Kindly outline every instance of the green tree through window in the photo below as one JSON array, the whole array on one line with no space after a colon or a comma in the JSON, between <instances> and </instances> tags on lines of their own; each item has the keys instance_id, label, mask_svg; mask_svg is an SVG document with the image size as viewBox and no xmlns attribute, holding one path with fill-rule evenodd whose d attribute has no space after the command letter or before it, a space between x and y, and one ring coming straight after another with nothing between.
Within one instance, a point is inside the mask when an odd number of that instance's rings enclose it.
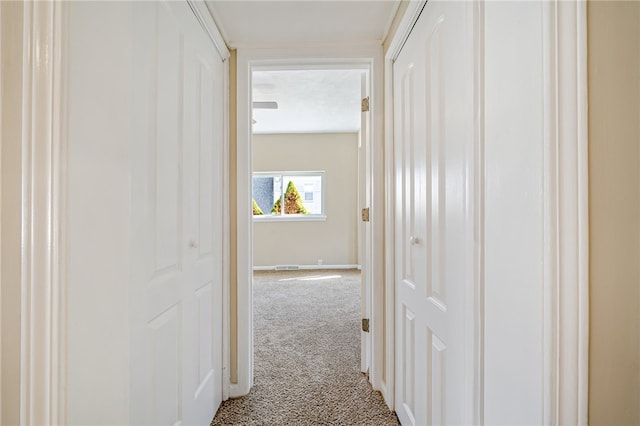
<instances>
[{"instance_id":1,"label":"green tree through window","mask_svg":"<svg viewBox=\"0 0 640 426\"><path fill-rule=\"evenodd\" d=\"M252 208L254 218L261 220L322 220L326 218L324 208L324 171L303 171L299 172L254 172L252 180Z\"/></svg>"},{"instance_id":2,"label":"green tree through window","mask_svg":"<svg viewBox=\"0 0 640 426\"><path fill-rule=\"evenodd\" d=\"M264 215L263 211L262 210L254 199L252 201L252 205L253 215Z\"/></svg>"},{"instance_id":3,"label":"green tree through window","mask_svg":"<svg viewBox=\"0 0 640 426\"><path fill-rule=\"evenodd\" d=\"M285 192L284 201L285 204L284 211L285 214L309 214L309 213L303 204L303 201L298 190L292 181L289 181ZM273 214L281 214L281 204L282 198L279 198L275 203L271 212Z\"/></svg>"}]
</instances>

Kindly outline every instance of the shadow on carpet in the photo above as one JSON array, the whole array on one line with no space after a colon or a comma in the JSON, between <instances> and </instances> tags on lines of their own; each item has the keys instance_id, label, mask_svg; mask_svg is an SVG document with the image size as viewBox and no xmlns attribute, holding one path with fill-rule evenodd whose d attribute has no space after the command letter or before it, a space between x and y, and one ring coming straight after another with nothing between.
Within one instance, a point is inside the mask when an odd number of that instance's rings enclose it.
<instances>
[{"instance_id":1,"label":"shadow on carpet","mask_svg":"<svg viewBox=\"0 0 640 426\"><path fill-rule=\"evenodd\" d=\"M323 424L346 425L399 425L395 414L389 411L379 392L373 391L365 375L359 372L360 362L360 272L355 270L337 270L333 271L291 271L283 272L267 271L254 273L254 309L255 353L254 386L249 395L222 403L211 425L312 425Z\"/></svg>"}]
</instances>

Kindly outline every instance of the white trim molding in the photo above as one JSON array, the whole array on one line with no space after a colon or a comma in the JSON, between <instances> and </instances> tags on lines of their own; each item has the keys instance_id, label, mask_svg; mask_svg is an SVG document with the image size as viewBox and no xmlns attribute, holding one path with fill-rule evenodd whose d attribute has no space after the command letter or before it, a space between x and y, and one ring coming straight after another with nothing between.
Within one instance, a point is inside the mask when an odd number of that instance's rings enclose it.
<instances>
[{"instance_id":1,"label":"white trim molding","mask_svg":"<svg viewBox=\"0 0 640 426\"><path fill-rule=\"evenodd\" d=\"M230 80L229 76L230 68L229 60L230 54L224 39L214 19L211 11L202 0L186 0L196 18L211 41L224 65L224 78L223 85L224 89L223 150L223 156L225 160L223 166L223 188L230 188L230 178L231 168L229 160L230 156ZM222 273L223 281L222 289L223 293L223 374L222 397L223 401L229 399L231 393L230 388L230 351L231 347L230 330L230 268L231 260L230 237L230 221L229 190L224 194L223 221L223 229L224 227L222 254L223 262L223 269Z\"/></svg>"},{"instance_id":2,"label":"white trim molding","mask_svg":"<svg viewBox=\"0 0 640 426\"><path fill-rule=\"evenodd\" d=\"M3 331L2 322L2 308L1 297L3 292L1 283L2 279L2 210L1 206L3 201L2 194L2 174L1 170L2 160L2 150L0 144L0 335ZM0 139L2 139L3 131L3 99L4 101L3 92L3 67L0 67ZM3 380L2 345L2 339L0 336L0 422L2 422L3 417L2 413L3 408L2 399ZM3 61L3 45L2 47L3 35L0 28L0 61ZM0 3L0 27L2 24L2 17L3 9Z\"/></svg>"},{"instance_id":3,"label":"white trim molding","mask_svg":"<svg viewBox=\"0 0 640 426\"><path fill-rule=\"evenodd\" d=\"M62 46L62 18L63 4L59 2L24 2L23 38L22 161L22 250L21 257L22 279L21 332L21 425L64 424L64 412L59 405L64 401L60 379L64 350L60 337L62 328L61 311L64 262L60 231L63 227L61 209L63 201L61 180L62 148L61 128Z\"/></svg>"},{"instance_id":4,"label":"white trim molding","mask_svg":"<svg viewBox=\"0 0 640 426\"><path fill-rule=\"evenodd\" d=\"M230 287L231 259L230 238L231 230L230 207L230 197L228 189L223 196L224 203L223 210L223 246L222 250L223 266L223 284L222 288L223 294L223 359L222 363L223 369L223 374L222 397L223 401L229 399L230 393L230 349L231 345L230 334ZM223 146L223 188L230 188L231 165L229 161L230 155L230 62L228 56L224 60L224 105L223 112L224 116L223 123L224 129ZM217 29L212 19L210 23Z\"/></svg>"},{"instance_id":5,"label":"white trim molding","mask_svg":"<svg viewBox=\"0 0 640 426\"><path fill-rule=\"evenodd\" d=\"M428 0L418 0L416 1L410 1L406 10L400 20L395 33L392 38L384 58L393 62L396 60L418 19Z\"/></svg>"},{"instance_id":6,"label":"white trim molding","mask_svg":"<svg viewBox=\"0 0 640 426\"><path fill-rule=\"evenodd\" d=\"M581 0L572 2L556 0L543 4L544 45L545 119L545 227L545 398L544 415L545 423L555 425L565 424L586 425L588 421L588 186L587 88L586 2Z\"/></svg>"},{"instance_id":7,"label":"white trim molding","mask_svg":"<svg viewBox=\"0 0 640 426\"><path fill-rule=\"evenodd\" d=\"M385 239L384 250L385 281L384 290L385 303L384 308L386 321L385 330L384 354L385 354L384 375L380 385L380 390L387 405L394 411L395 404L395 302L395 169L394 148L394 102L393 79L393 65L426 4L426 0L411 1L404 12L392 37L384 58L384 121L385 125L384 160L385 207L384 234Z\"/></svg>"},{"instance_id":8,"label":"white trim molding","mask_svg":"<svg viewBox=\"0 0 640 426\"><path fill-rule=\"evenodd\" d=\"M222 36L214 20L211 12L207 7L204 1L198 0L187 0L188 4L207 35L211 40L222 60L224 62L230 57L230 53Z\"/></svg>"},{"instance_id":9,"label":"white trim molding","mask_svg":"<svg viewBox=\"0 0 640 426\"><path fill-rule=\"evenodd\" d=\"M473 189L474 196L473 203L475 222L474 222L476 247L473 251L474 266L473 275L474 279L473 292L473 317L469 319L469 325L472 329L473 342L469 350L473 352L471 363L468 367L473 373L473 378L468 378L472 392L472 410L470 414L475 424L484 424L485 348L485 252L478 247L486 247L485 232L485 116L484 108L485 98L485 47L484 43L485 25L485 13L484 2L475 2L472 21L474 38L473 57L474 76L473 91L475 118L473 133L475 139Z\"/></svg>"},{"instance_id":10,"label":"white trim molding","mask_svg":"<svg viewBox=\"0 0 640 426\"><path fill-rule=\"evenodd\" d=\"M381 392L386 403L390 409L394 411L395 397L394 391L395 387L394 373L395 367L395 324L394 320L395 316L395 254L394 250L395 232L395 185L394 166L395 162L393 136L393 59L387 54L384 59L385 75L384 81L385 105L385 114L384 118L385 128L384 157L385 177L385 207L384 211L385 217L384 225L385 229L384 236L385 240L384 249L385 283L384 287L385 303L384 307L386 320L385 329L385 339L384 350L385 354L384 375L381 385Z\"/></svg>"}]
</instances>

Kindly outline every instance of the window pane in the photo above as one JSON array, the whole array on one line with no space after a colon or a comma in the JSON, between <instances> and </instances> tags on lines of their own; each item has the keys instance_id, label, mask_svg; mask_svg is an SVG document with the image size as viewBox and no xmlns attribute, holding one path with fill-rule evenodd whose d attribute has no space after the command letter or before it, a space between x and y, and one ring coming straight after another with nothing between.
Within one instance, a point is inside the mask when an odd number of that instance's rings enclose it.
<instances>
[{"instance_id":1,"label":"window pane","mask_svg":"<svg viewBox=\"0 0 640 426\"><path fill-rule=\"evenodd\" d=\"M305 184L304 189L304 200L305 202L310 201L312 202L314 198L314 192L313 194L314 189L314 185L312 184Z\"/></svg>"},{"instance_id":2,"label":"window pane","mask_svg":"<svg viewBox=\"0 0 640 426\"><path fill-rule=\"evenodd\" d=\"M322 175L286 175L282 177L286 189L289 185L290 181L298 192L298 198L308 214L322 214ZM295 212L296 208L292 208L288 211ZM293 195L289 195L290 199L294 197ZM300 193L301 189L304 193ZM288 214L286 210L284 214ZM292 201L289 202L291 206Z\"/></svg>"},{"instance_id":3,"label":"window pane","mask_svg":"<svg viewBox=\"0 0 640 426\"><path fill-rule=\"evenodd\" d=\"M282 195L282 176L275 176L273 179L273 194L270 205L269 213L275 215L282 214L280 207L279 207Z\"/></svg>"},{"instance_id":4,"label":"window pane","mask_svg":"<svg viewBox=\"0 0 640 426\"><path fill-rule=\"evenodd\" d=\"M272 176L262 176L258 175L253 177L253 199L263 214L270 214L274 203L274 197L279 197L280 191L278 186L277 195L275 190L276 186L275 182L276 178ZM261 213L257 213L254 205L254 215Z\"/></svg>"},{"instance_id":5,"label":"window pane","mask_svg":"<svg viewBox=\"0 0 640 426\"><path fill-rule=\"evenodd\" d=\"M311 173L293 174L283 174L275 172L262 173L258 172L253 175L252 185L253 197L253 216L310 215L323 215L323 173L315 174Z\"/></svg>"}]
</instances>

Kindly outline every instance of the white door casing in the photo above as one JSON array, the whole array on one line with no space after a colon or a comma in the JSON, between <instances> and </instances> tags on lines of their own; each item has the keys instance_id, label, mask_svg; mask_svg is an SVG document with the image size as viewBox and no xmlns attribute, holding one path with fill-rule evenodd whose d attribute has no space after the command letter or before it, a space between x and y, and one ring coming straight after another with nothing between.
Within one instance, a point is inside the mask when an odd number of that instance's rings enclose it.
<instances>
[{"instance_id":1,"label":"white door casing","mask_svg":"<svg viewBox=\"0 0 640 426\"><path fill-rule=\"evenodd\" d=\"M487 424L587 424L588 314L588 204L587 153L586 2L551 1L547 2L487 2L484 6L484 98L483 107L485 183L484 244L485 291L483 416Z\"/></svg>"},{"instance_id":2,"label":"white door casing","mask_svg":"<svg viewBox=\"0 0 640 426\"><path fill-rule=\"evenodd\" d=\"M251 196L251 174L252 170L250 100L251 74L253 67L303 66L318 67L360 68L369 70L371 88L370 139L372 148L368 154L372 163L371 188L372 192L370 209L372 234L371 241L383 241L383 173L374 174L372 170L382 170L382 104L376 104L376 99L382 99L381 46L377 43L342 44L338 49L335 45L301 45L267 48L239 48L237 56L238 105L237 126L237 196L237 317L230 320L237 320L237 383L230 383L230 397L246 395L253 384L253 359L252 270L253 266L252 251L252 218L250 214ZM375 282L382 283L383 246L372 244L371 309L370 322L372 332L370 336L372 349L369 373L369 377L374 389L380 389L383 379L382 363L383 353L382 319L383 315L382 285L375 287Z\"/></svg>"},{"instance_id":3,"label":"white door casing","mask_svg":"<svg viewBox=\"0 0 640 426\"><path fill-rule=\"evenodd\" d=\"M135 130L138 137L134 158L132 206L133 254L136 258L134 263L131 314L131 375L132 397L137 403L131 405L132 423L157 424L208 424L222 399L223 325L223 209L224 65L187 3L154 2L137 4L135 8L137 65L134 101L140 114Z\"/></svg>"},{"instance_id":4,"label":"white door casing","mask_svg":"<svg viewBox=\"0 0 640 426\"><path fill-rule=\"evenodd\" d=\"M473 331L475 251L474 236L476 223L475 188L476 171L475 152L477 135L474 118L474 71L473 4L465 2L428 2L394 65L394 126L396 193L395 266L396 277L395 336L395 409L402 424L473 424L473 380L467 379L473 376Z\"/></svg>"},{"instance_id":5,"label":"white door casing","mask_svg":"<svg viewBox=\"0 0 640 426\"><path fill-rule=\"evenodd\" d=\"M370 151L369 128L369 111L361 111L361 118L358 155L358 213L357 211L359 259L361 270L361 289L360 294L361 318L369 320L371 315L371 299L370 295L371 281L371 239L370 222L363 217L363 209L369 209L371 186L369 177L370 169L370 162L368 156ZM366 373L370 370L371 354L371 336L370 331L361 330L361 372ZM367 73L363 72L361 78L361 99L369 99L369 86Z\"/></svg>"},{"instance_id":6,"label":"white door casing","mask_svg":"<svg viewBox=\"0 0 640 426\"><path fill-rule=\"evenodd\" d=\"M61 114L63 31L62 22L64 6L60 3L18 2L0 6L3 21L2 48L2 115L3 158L2 173L2 202L6 203L2 213L3 278L0 291L5 309L1 332L4 343L0 376L2 391L0 423L4 421L28 425L59 423L64 417L63 341L64 337L64 235L64 207L65 183L62 177L64 168L64 141Z\"/></svg>"}]
</instances>

